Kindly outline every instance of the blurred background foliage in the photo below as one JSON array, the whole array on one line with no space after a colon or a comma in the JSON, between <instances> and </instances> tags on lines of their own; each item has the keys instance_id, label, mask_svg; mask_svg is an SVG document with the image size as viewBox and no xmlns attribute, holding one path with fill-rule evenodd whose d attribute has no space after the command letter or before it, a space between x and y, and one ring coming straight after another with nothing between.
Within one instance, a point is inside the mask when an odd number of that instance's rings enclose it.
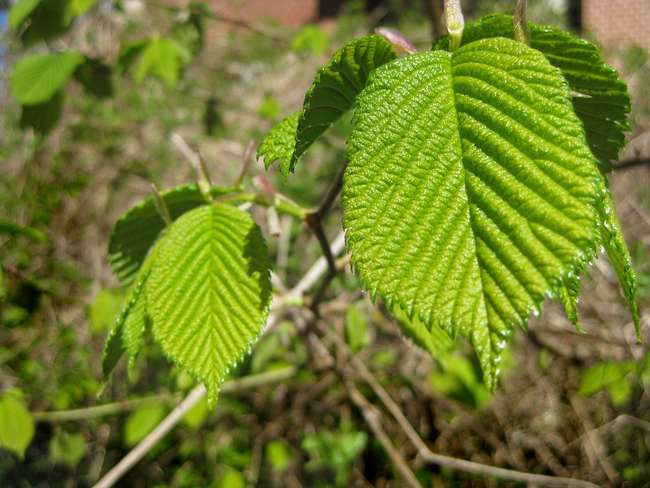
<instances>
[{"instance_id":1,"label":"blurred background foliage","mask_svg":"<svg viewBox=\"0 0 650 488\"><path fill-rule=\"evenodd\" d=\"M19 0L13 7L0 1L2 31L0 47L0 477L0 486L90 486L156 426L194 382L168 364L159 349L149 343L133 369L121 366L111 384L101 385L100 349L125 296L105 262L108 233L119 215L148 194L151 181L163 188L193 180L193 172L169 141L176 131L201 153L218 185L234 181L248 142L256 142L275 122L298 108L316 70L345 41L383 24L400 29L422 50L441 32L439 2L397 0L345 2L335 18L291 28L275 22L240 20L223 16L208 3L124 0ZM580 309L588 335L577 335L553 304L518 337L506 362L503 386L492 396L481 382L475 357L465 347L435 360L403 337L383 306L374 307L349 275L335 282L327 307L326 321L371 368L433 450L440 453L525 471L589 479L602 486L646 486L650 475L650 357L645 346L634 345L633 330L609 265L598 259L586 277ZM221 487L270 486L400 486L387 457L347 398L335 372L315 365L295 324L287 320L261 339L230 379L283 370L283 380L250 390L225 389L214 412L203 401L124 478L123 486ZM612 177L619 213L635 260L646 327L650 290L650 190L648 165L636 165ZM292 178L283 179L274 168L268 174L275 186L305 206L317 204L344 158L344 138L350 122L347 118L329 131ZM608 59L630 83L633 99L633 130L624 160L650 155L650 65L647 52L637 45L604 45ZM294 222L283 220L283 239L269 240L279 277L292 284L320 254L318 244ZM415 459L418 477L424 486L509 486L503 483L427 466ZM530 20L569 27L566 1L530 0ZM476 0L466 2L468 18L495 11L512 11L513 0ZM405 459L414 459L416 453L396 427L386 426ZM334 236L340 227L340 213L328 221L328 235Z\"/></svg>"}]
</instances>

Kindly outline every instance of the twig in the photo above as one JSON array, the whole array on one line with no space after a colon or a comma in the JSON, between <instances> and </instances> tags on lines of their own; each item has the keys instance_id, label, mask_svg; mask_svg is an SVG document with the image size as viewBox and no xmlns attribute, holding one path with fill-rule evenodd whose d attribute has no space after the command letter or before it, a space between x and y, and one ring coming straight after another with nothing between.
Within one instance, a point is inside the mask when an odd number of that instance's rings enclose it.
<instances>
[{"instance_id":1,"label":"twig","mask_svg":"<svg viewBox=\"0 0 650 488\"><path fill-rule=\"evenodd\" d=\"M338 349L345 352L350 359L352 366L368 384L394 418L411 442L416 448L421 458L430 463L450 469L461 471L486 477L491 477L506 480L517 481L545 486L594 488L598 486L586 481L529 473L501 468L433 453L415 430L402 411L363 362L357 357L352 355L347 345L341 338L334 334L330 334L335 342Z\"/></svg>"},{"instance_id":2,"label":"twig","mask_svg":"<svg viewBox=\"0 0 650 488\"><path fill-rule=\"evenodd\" d=\"M642 159L638 159L624 160L613 166L615 171L624 170L633 168L646 165L650 165L650 158L643 158Z\"/></svg>"},{"instance_id":3,"label":"twig","mask_svg":"<svg viewBox=\"0 0 650 488\"><path fill-rule=\"evenodd\" d=\"M345 382L349 397L352 401L359 409L369 427L390 458L392 463L410 487L415 488L421 488L421 485L406 462L395 448L381 425L381 415L377 409L365 398L354 384L349 380Z\"/></svg>"}]
</instances>

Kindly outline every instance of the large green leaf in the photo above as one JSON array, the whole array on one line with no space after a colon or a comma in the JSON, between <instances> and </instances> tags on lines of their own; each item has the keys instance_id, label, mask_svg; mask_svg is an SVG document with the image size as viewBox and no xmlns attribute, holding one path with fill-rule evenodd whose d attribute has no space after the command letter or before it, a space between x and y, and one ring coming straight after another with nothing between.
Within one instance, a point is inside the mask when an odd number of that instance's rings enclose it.
<instances>
[{"instance_id":1,"label":"large green leaf","mask_svg":"<svg viewBox=\"0 0 650 488\"><path fill-rule=\"evenodd\" d=\"M247 213L229 205L216 204L202 206L185 213L169 227L163 240L157 245L156 262L152 269L146 288L147 310L151 317L153 334L167 356L207 387L210 403L215 403L219 387L224 377L249 349L260 333L267 316L271 298L270 265L266 244L258 227Z\"/></svg>"},{"instance_id":2,"label":"large green leaf","mask_svg":"<svg viewBox=\"0 0 650 488\"><path fill-rule=\"evenodd\" d=\"M84 55L75 51L66 51L57 53L30 55L20 60L14 67L10 75L10 84L13 96L23 105L33 105L45 102L51 99L57 92L63 88L76 69L85 59Z\"/></svg>"},{"instance_id":3,"label":"large green leaf","mask_svg":"<svg viewBox=\"0 0 650 488\"><path fill-rule=\"evenodd\" d=\"M598 48L593 44L554 27L529 23L530 46L542 52L551 64L559 68L573 92L573 105L585 128L588 143L592 152L599 160L603 170L611 170L611 161L616 160L620 151L625 144L625 133L630 127L628 117L630 110L630 99L626 84L618 75L615 69L606 64ZM498 14L487 16L476 22L466 25L463 35L463 44L486 38L501 37L514 38L512 16ZM434 47L444 49L448 48L448 37L442 37Z\"/></svg>"},{"instance_id":4,"label":"large green leaf","mask_svg":"<svg viewBox=\"0 0 650 488\"><path fill-rule=\"evenodd\" d=\"M350 42L336 52L330 62L318 71L314 80L305 97L303 109L298 122L293 152L289 160L281 159L281 169L286 173L293 172L297 161L309 147L327 128L352 107L356 96L365 87L368 76L375 68L395 59L397 55L389 42L381 36L371 35Z\"/></svg>"},{"instance_id":5,"label":"large green leaf","mask_svg":"<svg viewBox=\"0 0 650 488\"><path fill-rule=\"evenodd\" d=\"M585 139L583 127L573 111L565 79L538 51L513 40L499 38L475 41L452 54L442 50L414 54L376 69L357 101L353 131L348 142L349 165L344 176L343 201L346 236L354 267L373 295L380 294L391 308L396 305L428 324L467 336L477 351L488 384L495 386L502 351L514 325L525 325L529 314L538 310L546 294L557 292L568 273L578 273L595 253L599 241L597 208L599 171Z\"/></svg>"}]
</instances>

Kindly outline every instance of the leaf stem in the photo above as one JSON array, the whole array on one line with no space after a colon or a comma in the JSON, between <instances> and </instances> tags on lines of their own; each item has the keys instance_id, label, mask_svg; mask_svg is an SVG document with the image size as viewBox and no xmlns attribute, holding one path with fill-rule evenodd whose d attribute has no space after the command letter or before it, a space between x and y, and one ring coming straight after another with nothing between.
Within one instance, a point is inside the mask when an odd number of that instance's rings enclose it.
<instances>
[{"instance_id":1,"label":"leaf stem","mask_svg":"<svg viewBox=\"0 0 650 488\"><path fill-rule=\"evenodd\" d=\"M215 202L230 202L239 203L250 202L267 208L271 207L275 207L277 211L283 214L288 215L300 220L304 220L308 211L304 208L292 200L282 194L278 194L272 199L258 193L243 191L220 196L215 198Z\"/></svg>"},{"instance_id":2,"label":"leaf stem","mask_svg":"<svg viewBox=\"0 0 650 488\"><path fill-rule=\"evenodd\" d=\"M449 35L449 50L452 52L456 50L460 46L464 29L464 19L460 0L444 0L447 28Z\"/></svg>"},{"instance_id":3,"label":"leaf stem","mask_svg":"<svg viewBox=\"0 0 650 488\"><path fill-rule=\"evenodd\" d=\"M517 4L513 18L513 24L515 39L520 42L528 44L529 38L529 32L527 18L527 0L518 0Z\"/></svg>"}]
</instances>

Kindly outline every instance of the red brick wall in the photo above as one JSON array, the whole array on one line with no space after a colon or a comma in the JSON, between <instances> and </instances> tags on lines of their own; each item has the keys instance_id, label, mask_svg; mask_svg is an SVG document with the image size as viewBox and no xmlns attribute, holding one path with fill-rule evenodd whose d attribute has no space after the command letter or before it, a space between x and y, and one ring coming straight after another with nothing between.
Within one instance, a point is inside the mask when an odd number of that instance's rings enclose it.
<instances>
[{"instance_id":1,"label":"red brick wall","mask_svg":"<svg viewBox=\"0 0 650 488\"><path fill-rule=\"evenodd\" d=\"M636 44L650 50L650 0L582 0L582 14L583 26L585 30L593 33L602 44L620 43L625 45Z\"/></svg>"}]
</instances>

